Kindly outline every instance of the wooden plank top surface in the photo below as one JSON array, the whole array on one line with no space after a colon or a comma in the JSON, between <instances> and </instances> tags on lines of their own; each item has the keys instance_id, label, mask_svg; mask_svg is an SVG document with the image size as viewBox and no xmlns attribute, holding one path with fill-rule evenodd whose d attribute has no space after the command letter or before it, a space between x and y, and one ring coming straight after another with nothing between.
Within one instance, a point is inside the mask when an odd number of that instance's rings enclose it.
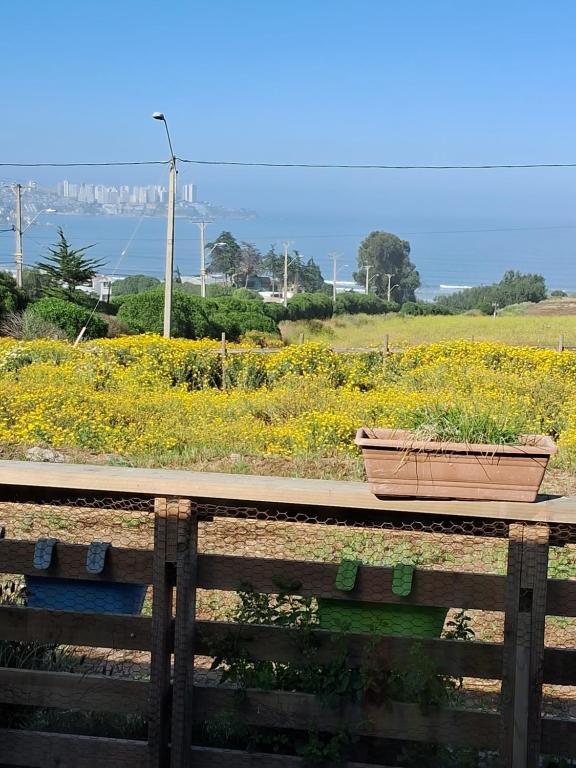
<instances>
[{"instance_id":1,"label":"wooden plank top surface","mask_svg":"<svg viewBox=\"0 0 576 768\"><path fill-rule=\"evenodd\" d=\"M289 505L293 507L315 507L352 511L399 513L485 518L498 520L536 521L562 523L576 523L576 497L541 497L535 503L478 501L401 499L381 499L373 496L367 483L188 471L73 464L57 464L21 461L0 461L0 486L15 486L23 488L43 488L76 491L111 492L129 495L170 496L190 497L202 501L243 504Z\"/></svg>"}]
</instances>

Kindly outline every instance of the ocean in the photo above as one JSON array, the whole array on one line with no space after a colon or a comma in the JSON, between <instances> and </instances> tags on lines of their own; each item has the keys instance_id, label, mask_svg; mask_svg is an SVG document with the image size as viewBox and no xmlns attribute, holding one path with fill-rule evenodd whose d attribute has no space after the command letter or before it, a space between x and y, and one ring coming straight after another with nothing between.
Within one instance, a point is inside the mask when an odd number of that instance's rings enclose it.
<instances>
[{"instance_id":1,"label":"ocean","mask_svg":"<svg viewBox=\"0 0 576 768\"><path fill-rule=\"evenodd\" d=\"M207 227L206 242L217 238L220 231L229 229L239 241L252 241L263 253L274 243L280 251L285 239L306 258L313 257L328 280L332 277L331 252L338 253L338 281L349 281L355 268L358 245L369 232L380 229L394 233L410 242L412 259L421 274L422 286L418 293L425 300L463 287L495 282L509 269L544 274L549 288L576 292L576 222L540 223L530 220L501 221L474 219L405 217L391 220L384 216L369 215L364 216L262 213L252 219L216 220ZM24 233L24 264L33 264L47 255L47 248L57 240L56 227L61 226L74 249L92 244L90 255L106 262L102 272L119 276L141 273L162 277L164 269L166 222L160 218L138 218L111 216L85 216L45 214ZM198 228L193 221L177 218L176 223L175 262L182 275L199 274L199 245ZM12 233L1 233L0 238L0 269L13 268L14 241Z\"/></svg>"}]
</instances>

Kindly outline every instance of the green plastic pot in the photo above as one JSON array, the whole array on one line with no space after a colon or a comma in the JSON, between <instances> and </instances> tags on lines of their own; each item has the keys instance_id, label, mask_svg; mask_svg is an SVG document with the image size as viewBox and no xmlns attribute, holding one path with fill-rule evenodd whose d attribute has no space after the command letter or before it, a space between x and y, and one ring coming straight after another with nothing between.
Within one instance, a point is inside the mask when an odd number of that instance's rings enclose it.
<instances>
[{"instance_id":1,"label":"green plastic pot","mask_svg":"<svg viewBox=\"0 0 576 768\"><path fill-rule=\"evenodd\" d=\"M443 607L425 606L397 603L368 603L346 599L318 598L319 623L321 628L336 631L417 637L440 637L448 609ZM410 596L415 569L412 564L400 563L394 566L392 581L392 594L401 599ZM362 564L360 560L343 559L337 574L335 587L345 593L354 592L358 572Z\"/></svg>"},{"instance_id":2,"label":"green plastic pot","mask_svg":"<svg viewBox=\"0 0 576 768\"><path fill-rule=\"evenodd\" d=\"M448 608L394 604L366 603L350 600L318 599L319 624L322 629L345 632L418 637L439 637L442 632Z\"/></svg>"}]
</instances>

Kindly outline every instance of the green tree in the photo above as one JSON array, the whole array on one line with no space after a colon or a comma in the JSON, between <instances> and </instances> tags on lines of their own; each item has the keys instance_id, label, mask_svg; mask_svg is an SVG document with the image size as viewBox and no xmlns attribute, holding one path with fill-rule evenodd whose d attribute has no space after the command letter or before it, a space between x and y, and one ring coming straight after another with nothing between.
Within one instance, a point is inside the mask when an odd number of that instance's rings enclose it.
<instances>
[{"instance_id":1,"label":"green tree","mask_svg":"<svg viewBox=\"0 0 576 768\"><path fill-rule=\"evenodd\" d=\"M478 309L486 314L491 314L496 303L500 308L514 304L525 302L539 302L546 298L547 293L544 277L536 274L523 274L517 271L509 270L504 275L500 282L494 284L475 286L447 296L438 297L436 301L438 305L444 306L456 312L461 312L473 309Z\"/></svg>"},{"instance_id":2,"label":"green tree","mask_svg":"<svg viewBox=\"0 0 576 768\"><path fill-rule=\"evenodd\" d=\"M210 262L206 270L212 273L220 273L224 275L227 283L230 277L239 271L242 257L241 251L241 247L231 233L227 231L222 231L216 240L207 244L207 249L214 248L210 257ZM224 244L214 249L216 243Z\"/></svg>"},{"instance_id":3,"label":"green tree","mask_svg":"<svg viewBox=\"0 0 576 768\"><path fill-rule=\"evenodd\" d=\"M49 286L49 276L42 272L37 267L23 268L23 290L28 300L32 301L36 301L46 294Z\"/></svg>"},{"instance_id":4,"label":"green tree","mask_svg":"<svg viewBox=\"0 0 576 768\"><path fill-rule=\"evenodd\" d=\"M276 253L274 245L273 244L264 256L262 260L262 267L272 279L273 291L278 292L282 290L283 280L284 258L282 254Z\"/></svg>"},{"instance_id":5,"label":"green tree","mask_svg":"<svg viewBox=\"0 0 576 768\"><path fill-rule=\"evenodd\" d=\"M154 277L142 274L136 274L113 282L111 292L113 296L136 294L152 289L160 285L160 280Z\"/></svg>"},{"instance_id":6,"label":"green tree","mask_svg":"<svg viewBox=\"0 0 576 768\"><path fill-rule=\"evenodd\" d=\"M319 267L311 257L302 267L300 273L300 287L302 291L313 293L320 291L324 284L324 278Z\"/></svg>"},{"instance_id":7,"label":"green tree","mask_svg":"<svg viewBox=\"0 0 576 768\"><path fill-rule=\"evenodd\" d=\"M59 242L49 249L50 255L45 262L39 262L37 267L49 276L48 293L74 302L77 287L88 283L97 273L99 269L103 266L104 262L86 258L85 253L91 246L75 250L71 248L64 235L62 228L58 228Z\"/></svg>"},{"instance_id":8,"label":"green tree","mask_svg":"<svg viewBox=\"0 0 576 768\"><path fill-rule=\"evenodd\" d=\"M365 284L366 272L366 267L370 266L371 285L373 292L381 298L387 299L388 283L387 273L392 275L391 282L391 300L401 304L407 301L415 301L415 291L420 285L420 276L410 257L410 244L393 234L382 231L374 231L360 244L357 257L359 270L354 275L354 279L361 285Z\"/></svg>"},{"instance_id":9,"label":"green tree","mask_svg":"<svg viewBox=\"0 0 576 768\"><path fill-rule=\"evenodd\" d=\"M14 278L9 272L0 272L0 319L9 312L16 312L24 308L26 301L24 293L18 289Z\"/></svg>"},{"instance_id":10,"label":"green tree","mask_svg":"<svg viewBox=\"0 0 576 768\"><path fill-rule=\"evenodd\" d=\"M241 247L240 256L240 260L235 281L236 285L240 284L240 278L243 283L243 287L248 287L249 278L255 275L262 264L262 256L260 252L253 243L243 242Z\"/></svg>"}]
</instances>

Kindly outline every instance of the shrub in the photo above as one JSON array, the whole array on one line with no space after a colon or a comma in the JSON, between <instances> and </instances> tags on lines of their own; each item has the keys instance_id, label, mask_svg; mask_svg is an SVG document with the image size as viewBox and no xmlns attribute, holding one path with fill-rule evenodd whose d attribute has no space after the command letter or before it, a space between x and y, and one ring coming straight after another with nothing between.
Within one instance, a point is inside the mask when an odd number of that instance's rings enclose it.
<instances>
[{"instance_id":1,"label":"shrub","mask_svg":"<svg viewBox=\"0 0 576 768\"><path fill-rule=\"evenodd\" d=\"M117 338L119 337L134 334L130 327L113 315L104 316L108 326L108 338Z\"/></svg>"},{"instance_id":2,"label":"shrub","mask_svg":"<svg viewBox=\"0 0 576 768\"><path fill-rule=\"evenodd\" d=\"M243 344L255 347L268 348L278 348L284 346L282 339L277 334L268 333L256 330L251 330L246 332L240 337L239 341Z\"/></svg>"},{"instance_id":3,"label":"shrub","mask_svg":"<svg viewBox=\"0 0 576 768\"><path fill-rule=\"evenodd\" d=\"M126 325L133 331L137 333L162 333L163 329L164 297L164 289L156 289L142 293L130 295L124 300L118 312L118 320ZM172 322L171 331L173 336L189 338L200 338L213 335L212 328L204 307L204 300L194 296L189 296L178 290L174 290L172 302Z\"/></svg>"},{"instance_id":4,"label":"shrub","mask_svg":"<svg viewBox=\"0 0 576 768\"><path fill-rule=\"evenodd\" d=\"M389 302L385 301L374 294L363 294L351 291L337 294L334 310L334 314L355 314L359 313L370 314L381 314L398 311L399 305L394 302Z\"/></svg>"},{"instance_id":5,"label":"shrub","mask_svg":"<svg viewBox=\"0 0 576 768\"><path fill-rule=\"evenodd\" d=\"M404 315L415 316L424 314L421 306L416 302L409 301L403 303L401 309L401 314Z\"/></svg>"},{"instance_id":6,"label":"shrub","mask_svg":"<svg viewBox=\"0 0 576 768\"><path fill-rule=\"evenodd\" d=\"M292 320L307 319L326 319L332 316L332 301L330 297L323 293L301 293L294 296L287 301L288 319Z\"/></svg>"},{"instance_id":7,"label":"shrub","mask_svg":"<svg viewBox=\"0 0 576 768\"><path fill-rule=\"evenodd\" d=\"M141 274L131 275L123 279L113 281L111 288L111 292L114 297L122 295L131 295L141 293L154 288L160 285L160 280L157 278Z\"/></svg>"},{"instance_id":8,"label":"shrub","mask_svg":"<svg viewBox=\"0 0 576 768\"><path fill-rule=\"evenodd\" d=\"M249 331L258 331L270 334L278 335L277 327L273 320L262 313L254 312L226 311L222 310L210 314L210 321L217 337L223 332L229 340L236 341L245 333Z\"/></svg>"},{"instance_id":9,"label":"shrub","mask_svg":"<svg viewBox=\"0 0 576 768\"><path fill-rule=\"evenodd\" d=\"M6 315L0 325L0 334L21 340L31 340L45 338L49 339L62 340L66 339L66 333L59 327L52 322L46 320L32 312L26 311L22 313L11 312Z\"/></svg>"},{"instance_id":10,"label":"shrub","mask_svg":"<svg viewBox=\"0 0 576 768\"><path fill-rule=\"evenodd\" d=\"M26 302L25 296L21 290L17 288L15 280L11 274L6 272L0 272L0 320L6 314L10 312L16 312L25 308Z\"/></svg>"},{"instance_id":11,"label":"shrub","mask_svg":"<svg viewBox=\"0 0 576 768\"><path fill-rule=\"evenodd\" d=\"M273 320L278 323L287 319L288 317L288 311L286 307L281 303L271 302L265 302L264 305L264 312Z\"/></svg>"},{"instance_id":12,"label":"shrub","mask_svg":"<svg viewBox=\"0 0 576 768\"><path fill-rule=\"evenodd\" d=\"M97 314L93 314L88 310L80 307L76 304L60 298L46 297L28 306L27 313L53 324L62 329L69 340L74 340L78 335L83 327L88 323L84 338L99 338L107 335L108 327L105 321Z\"/></svg>"},{"instance_id":13,"label":"shrub","mask_svg":"<svg viewBox=\"0 0 576 768\"><path fill-rule=\"evenodd\" d=\"M232 296L237 299L252 300L263 302L263 298L258 292L251 290L247 288L237 288L232 292Z\"/></svg>"}]
</instances>

